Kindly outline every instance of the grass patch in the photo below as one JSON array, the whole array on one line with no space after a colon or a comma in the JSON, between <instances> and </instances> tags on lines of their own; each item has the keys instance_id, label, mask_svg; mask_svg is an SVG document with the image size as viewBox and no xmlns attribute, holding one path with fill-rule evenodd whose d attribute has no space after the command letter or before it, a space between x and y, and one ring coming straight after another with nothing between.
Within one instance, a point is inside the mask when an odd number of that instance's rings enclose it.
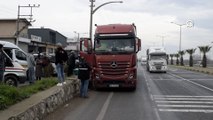
<instances>
[{"instance_id":1,"label":"grass patch","mask_svg":"<svg viewBox=\"0 0 213 120\"><path fill-rule=\"evenodd\" d=\"M31 85L29 85L21 87L16 87L10 86L3 84L0 85L0 110L3 110L7 108L7 107L25 99L31 96L31 95L49 88L57 84L57 79L55 78L45 78L39 81L36 81L35 84Z\"/></svg>"}]
</instances>

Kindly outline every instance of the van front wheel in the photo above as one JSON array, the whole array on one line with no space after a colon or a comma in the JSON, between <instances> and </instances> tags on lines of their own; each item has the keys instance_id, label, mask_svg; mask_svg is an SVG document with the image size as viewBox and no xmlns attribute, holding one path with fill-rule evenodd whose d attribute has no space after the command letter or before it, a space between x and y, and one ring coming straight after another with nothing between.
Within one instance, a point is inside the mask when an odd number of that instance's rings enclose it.
<instances>
[{"instance_id":1,"label":"van front wheel","mask_svg":"<svg viewBox=\"0 0 213 120\"><path fill-rule=\"evenodd\" d=\"M16 86L17 88L17 77L16 77L12 75L10 76L5 76L5 84L12 86Z\"/></svg>"}]
</instances>

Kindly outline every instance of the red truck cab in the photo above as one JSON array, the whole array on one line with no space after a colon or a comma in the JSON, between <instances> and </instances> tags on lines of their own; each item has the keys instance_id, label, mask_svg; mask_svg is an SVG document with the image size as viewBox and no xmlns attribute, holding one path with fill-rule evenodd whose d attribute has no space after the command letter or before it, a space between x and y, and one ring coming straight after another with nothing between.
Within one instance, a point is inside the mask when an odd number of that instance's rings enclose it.
<instances>
[{"instance_id":1,"label":"red truck cab","mask_svg":"<svg viewBox=\"0 0 213 120\"><path fill-rule=\"evenodd\" d=\"M136 89L137 81L137 53L140 49L141 43L140 39L137 37L136 32L136 26L133 24L112 24L108 25L104 25L96 26L96 29L94 39L94 43L92 47L92 41L89 39L83 39L81 40L80 55L85 57L92 67L93 67L91 83L92 83L93 87L98 88L108 88L106 87L115 88L127 88Z\"/></svg>"}]
</instances>

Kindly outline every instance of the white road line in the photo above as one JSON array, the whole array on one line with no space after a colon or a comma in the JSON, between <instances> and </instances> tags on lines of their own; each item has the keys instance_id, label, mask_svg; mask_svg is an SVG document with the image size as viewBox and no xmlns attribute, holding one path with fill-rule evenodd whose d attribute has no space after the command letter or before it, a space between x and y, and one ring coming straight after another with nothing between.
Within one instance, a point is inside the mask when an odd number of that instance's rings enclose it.
<instances>
[{"instance_id":1,"label":"white road line","mask_svg":"<svg viewBox=\"0 0 213 120\"><path fill-rule=\"evenodd\" d=\"M157 100L156 103L167 103L165 104L172 103L180 103L183 104L181 103L194 104L213 104L213 102L201 101L163 101Z\"/></svg>"},{"instance_id":2,"label":"white road line","mask_svg":"<svg viewBox=\"0 0 213 120\"><path fill-rule=\"evenodd\" d=\"M207 87L198 83L188 80L185 80L192 83L193 84L201 87L211 91L213 92L213 89Z\"/></svg>"},{"instance_id":3,"label":"white road line","mask_svg":"<svg viewBox=\"0 0 213 120\"><path fill-rule=\"evenodd\" d=\"M102 108L96 119L97 120L103 120L104 116L106 112L110 102L113 95L113 93L112 91L109 95Z\"/></svg>"},{"instance_id":4,"label":"white road line","mask_svg":"<svg viewBox=\"0 0 213 120\"><path fill-rule=\"evenodd\" d=\"M153 98L156 100L177 100L175 101L180 100L184 100L197 101L202 101L200 100L205 101L213 101L213 99L209 98Z\"/></svg>"},{"instance_id":5,"label":"white road line","mask_svg":"<svg viewBox=\"0 0 213 120\"><path fill-rule=\"evenodd\" d=\"M167 105L163 104L165 105L156 105L159 107L167 107L172 108L170 107L181 108L213 108L213 105Z\"/></svg>"},{"instance_id":6,"label":"white road line","mask_svg":"<svg viewBox=\"0 0 213 120\"><path fill-rule=\"evenodd\" d=\"M191 96L185 95L187 96L179 95L153 95L154 98L168 98L166 97L171 98L213 98L213 96Z\"/></svg>"},{"instance_id":7,"label":"white road line","mask_svg":"<svg viewBox=\"0 0 213 120\"><path fill-rule=\"evenodd\" d=\"M193 84L201 87L213 92L213 89L207 87L198 83L191 81L180 76L170 73L169 72L170 75L178 77L189 82Z\"/></svg>"},{"instance_id":8,"label":"white road line","mask_svg":"<svg viewBox=\"0 0 213 120\"><path fill-rule=\"evenodd\" d=\"M213 81L213 79L189 79L187 80L198 81L205 81L203 80L208 81ZM179 80L179 81L183 79L152 79L153 80L165 80L174 81L178 81Z\"/></svg>"},{"instance_id":9,"label":"white road line","mask_svg":"<svg viewBox=\"0 0 213 120\"><path fill-rule=\"evenodd\" d=\"M157 119L157 120L161 120L160 116L158 112L158 109L156 108L154 109Z\"/></svg>"},{"instance_id":10,"label":"white road line","mask_svg":"<svg viewBox=\"0 0 213 120\"><path fill-rule=\"evenodd\" d=\"M174 81L180 81L180 79L153 79L151 80L156 80L156 81L160 80L164 80L167 81L165 80Z\"/></svg>"},{"instance_id":11,"label":"white road line","mask_svg":"<svg viewBox=\"0 0 213 120\"><path fill-rule=\"evenodd\" d=\"M151 92L151 88L147 79L147 77L145 73L144 69L142 69L143 73L146 83L150 97L152 101L152 103L155 103L153 97L152 93ZM154 108L155 114L157 118L157 120L161 120L160 116L158 112L158 108L157 110L156 105ZM150 79L151 81L151 78Z\"/></svg>"},{"instance_id":12,"label":"white road line","mask_svg":"<svg viewBox=\"0 0 213 120\"><path fill-rule=\"evenodd\" d=\"M159 109L159 111L164 112L197 112L208 113L212 113L213 111L213 110L199 109Z\"/></svg>"}]
</instances>

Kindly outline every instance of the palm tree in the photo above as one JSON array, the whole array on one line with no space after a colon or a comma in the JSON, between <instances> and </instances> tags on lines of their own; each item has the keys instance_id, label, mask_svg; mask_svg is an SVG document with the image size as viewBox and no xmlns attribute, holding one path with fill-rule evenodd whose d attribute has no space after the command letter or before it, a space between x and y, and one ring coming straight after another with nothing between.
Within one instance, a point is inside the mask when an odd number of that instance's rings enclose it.
<instances>
[{"instance_id":1,"label":"palm tree","mask_svg":"<svg viewBox=\"0 0 213 120\"><path fill-rule=\"evenodd\" d=\"M189 60L189 66L192 67L193 67L193 58L192 54L195 52L196 48L194 49L187 49L186 52L190 55Z\"/></svg>"},{"instance_id":2,"label":"palm tree","mask_svg":"<svg viewBox=\"0 0 213 120\"><path fill-rule=\"evenodd\" d=\"M179 61L178 57L179 59L179 54L175 54L174 56L176 57L176 65L179 65Z\"/></svg>"},{"instance_id":3,"label":"palm tree","mask_svg":"<svg viewBox=\"0 0 213 120\"><path fill-rule=\"evenodd\" d=\"M183 57L183 56L185 53L185 51L183 50L181 51L179 51L178 54L180 54L180 62L181 66L184 66Z\"/></svg>"},{"instance_id":4,"label":"palm tree","mask_svg":"<svg viewBox=\"0 0 213 120\"><path fill-rule=\"evenodd\" d=\"M173 65L173 60L174 54L170 54L171 61L171 65Z\"/></svg>"},{"instance_id":5,"label":"palm tree","mask_svg":"<svg viewBox=\"0 0 213 120\"><path fill-rule=\"evenodd\" d=\"M212 46L207 46L209 45L205 46L201 46L197 47L201 50L199 51L203 53L202 65L204 68L207 67L207 60L206 53L210 51L211 47Z\"/></svg>"}]
</instances>

